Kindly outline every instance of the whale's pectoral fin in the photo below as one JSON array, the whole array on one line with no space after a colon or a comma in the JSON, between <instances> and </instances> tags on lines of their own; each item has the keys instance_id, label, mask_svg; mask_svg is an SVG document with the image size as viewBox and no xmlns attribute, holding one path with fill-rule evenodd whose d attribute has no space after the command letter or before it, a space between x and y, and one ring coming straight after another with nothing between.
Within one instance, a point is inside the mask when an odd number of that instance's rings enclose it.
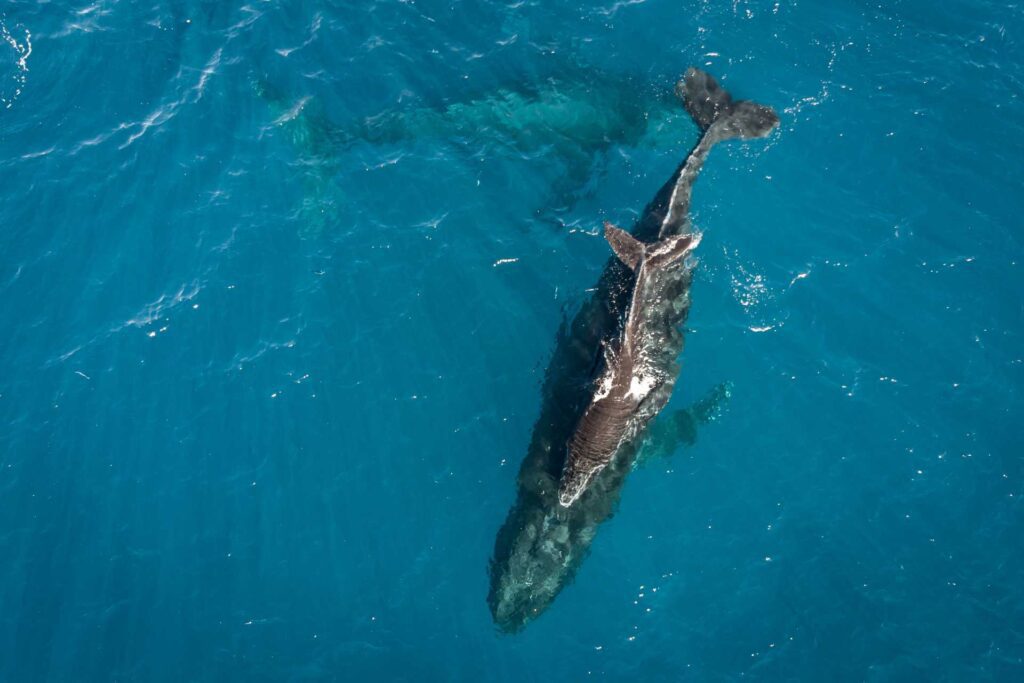
<instances>
[{"instance_id":1,"label":"whale's pectoral fin","mask_svg":"<svg viewBox=\"0 0 1024 683\"><path fill-rule=\"evenodd\" d=\"M730 94L709 74L696 68L690 68L676 87L676 93L683 101L684 105L702 131L716 125L716 141L731 138L758 138L766 136L779 122L778 116L771 108L748 101L734 101Z\"/></svg>"},{"instance_id":2,"label":"whale's pectoral fin","mask_svg":"<svg viewBox=\"0 0 1024 683\"><path fill-rule=\"evenodd\" d=\"M681 445L692 446L696 441L698 423L690 409L683 409L658 416L650 426L641 442L633 465L634 469L644 467L656 461L668 458L676 452Z\"/></svg>"},{"instance_id":3,"label":"whale's pectoral fin","mask_svg":"<svg viewBox=\"0 0 1024 683\"><path fill-rule=\"evenodd\" d=\"M715 421L721 417L725 406L731 397L733 389L733 383L728 381L718 384L688 409L693 415L699 424L705 424Z\"/></svg>"},{"instance_id":4,"label":"whale's pectoral fin","mask_svg":"<svg viewBox=\"0 0 1024 683\"><path fill-rule=\"evenodd\" d=\"M689 408L662 415L655 419L642 442L634 467L642 467L654 460L671 457L681 445L692 446L696 441L698 428L702 425L718 419L731 395L732 385L729 381L716 386Z\"/></svg>"},{"instance_id":5,"label":"whale's pectoral fin","mask_svg":"<svg viewBox=\"0 0 1024 683\"><path fill-rule=\"evenodd\" d=\"M627 232L609 222L605 222L605 236L617 257L632 270L636 270L643 255L644 247L640 241Z\"/></svg>"}]
</instances>

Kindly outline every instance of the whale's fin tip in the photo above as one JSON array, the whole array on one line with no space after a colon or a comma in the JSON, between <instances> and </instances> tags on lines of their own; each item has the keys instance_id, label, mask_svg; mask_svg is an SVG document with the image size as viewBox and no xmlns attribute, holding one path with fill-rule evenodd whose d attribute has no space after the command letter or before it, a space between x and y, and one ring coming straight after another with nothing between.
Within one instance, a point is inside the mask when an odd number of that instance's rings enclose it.
<instances>
[{"instance_id":1,"label":"whale's fin tip","mask_svg":"<svg viewBox=\"0 0 1024 683\"><path fill-rule=\"evenodd\" d=\"M754 138L765 137L778 125L779 119L776 113L769 107L749 101L734 101L731 95L707 72L691 66L676 86L676 93L682 100L684 105L702 131L706 131L714 124L719 123L719 139L734 138Z\"/></svg>"},{"instance_id":2,"label":"whale's fin tip","mask_svg":"<svg viewBox=\"0 0 1024 683\"><path fill-rule=\"evenodd\" d=\"M709 128L714 121L722 115L728 112L732 105L731 95L717 83L711 75L694 67L690 67L676 86L676 93L693 119L702 130Z\"/></svg>"},{"instance_id":3,"label":"whale's fin tip","mask_svg":"<svg viewBox=\"0 0 1024 683\"><path fill-rule=\"evenodd\" d=\"M632 270L636 270L644 252L644 244L627 232L606 221L604 225L606 238L618 258Z\"/></svg>"}]
</instances>

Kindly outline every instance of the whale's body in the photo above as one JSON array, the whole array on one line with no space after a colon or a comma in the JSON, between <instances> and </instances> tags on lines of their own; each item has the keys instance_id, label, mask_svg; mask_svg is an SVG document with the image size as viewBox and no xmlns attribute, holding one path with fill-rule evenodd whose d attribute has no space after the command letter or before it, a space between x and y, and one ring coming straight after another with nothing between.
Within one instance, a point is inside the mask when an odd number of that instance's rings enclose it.
<instances>
[{"instance_id":1,"label":"whale's body","mask_svg":"<svg viewBox=\"0 0 1024 683\"><path fill-rule=\"evenodd\" d=\"M319 99L308 96L293 100L265 80L254 80L254 91L268 104L274 120L270 129L279 130L295 149L297 169L304 179L306 190L300 213L304 235L315 236L323 232L328 222L345 212L343 191L337 185L339 173L350 160L345 154L357 146L400 147L427 143L453 145L482 160L499 150L511 151L525 160L543 156L559 176L552 184L555 203L568 206L592 177L599 158L614 146L649 147L677 141L678 107L669 98L639 96L630 80L605 74L584 85L577 80L550 79L538 85L499 89L474 98L429 106L400 106L347 122L334 122Z\"/></svg>"},{"instance_id":2,"label":"whale's body","mask_svg":"<svg viewBox=\"0 0 1024 683\"><path fill-rule=\"evenodd\" d=\"M543 406L519 478L519 496L497 538L491 569L491 586L488 600L496 623L504 630L516 631L543 611L571 579L590 546L599 524L611 516L648 424L667 403L680 370L678 359L683 347L682 327L689 310L693 260L685 258L700 240L691 227L688 215L693 184L711 148L722 139L765 137L779 122L772 109L746 101L736 101L706 73L691 68L677 86L677 93L703 133L694 149L646 208L632 235L608 225L605 233L617 257L609 262L592 299L583 306L571 325L562 329L545 381Z\"/></svg>"}]
</instances>

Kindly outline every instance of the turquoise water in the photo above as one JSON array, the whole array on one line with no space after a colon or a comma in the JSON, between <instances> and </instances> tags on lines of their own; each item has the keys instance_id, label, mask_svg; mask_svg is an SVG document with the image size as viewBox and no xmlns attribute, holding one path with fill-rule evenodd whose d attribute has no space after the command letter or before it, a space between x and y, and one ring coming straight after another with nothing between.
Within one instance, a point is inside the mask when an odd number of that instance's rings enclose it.
<instances>
[{"instance_id":1,"label":"turquoise water","mask_svg":"<svg viewBox=\"0 0 1024 683\"><path fill-rule=\"evenodd\" d=\"M6 0L0 17L0 681L219 680L1019 680L1024 673L1024 396L1021 216L1024 205L1024 9L993 2L765 2L449 3L34 2ZM610 253L597 228L605 218L629 225L697 140L698 132L670 93L688 65L705 67L737 95L773 105L782 123L769 140L725 143L713 151L694 192L694 223L702 233L680 381L668 410L682 409L727 382L731 398L693 440L630 474L616 515L602 527L576 577L541 617L513 636L496 630L486 600L495 536L511 508L557 332L594 287Z\"/></svg>"}]
</instances>

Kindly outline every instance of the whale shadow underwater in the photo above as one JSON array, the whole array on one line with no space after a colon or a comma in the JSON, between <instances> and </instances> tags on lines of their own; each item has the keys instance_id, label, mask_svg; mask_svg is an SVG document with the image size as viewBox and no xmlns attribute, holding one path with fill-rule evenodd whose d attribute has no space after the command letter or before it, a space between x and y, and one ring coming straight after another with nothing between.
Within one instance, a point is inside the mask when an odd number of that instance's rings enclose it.
<instances>
[{"instance_id":1,"label":"whale shadow underwater","mask_svg":"<svg viewBox=\"0 0 1024 683\"><path fill-rule=\"evenodd\" d=\"M586 80L552 77L537 83L524 83L514 88L501 88L467 99L422 106L398 106L346 122L335 122L320 99L310 95L295 97L274 86L267 78L252 78L253 91L267 106L272 121L264 130L282 135L291 145L304 185L302 206L297 213L303 224L302 234L311 237L321 234L331 221L346 215L344 194L337 180L346 163L347 154L357 146L406 148L421 141L450 145L468 158L500 152L503 157L521 158L536 174L535 159L542 157L553 171L547 199L537 211L545 219L571 208L579 197L586 195L602 168L601 160L613 147L652 148L679 143L684 114L670 96L637 88L633 79L620 75L590 72Z\"/></svg>"},{"instance_id":2,"label":"whale shadow underwater","mask_svg":"<svg viewBox=\"0 0 1024 683\"><path fill-rule=\"evenodd\" d=\"M646 428L669 399L680 368L678 362L683 346L682 327L689 312L694 260L685 257L667 269L652 292L636 293L637 274L619 258L610 258L593 293L571 320L560 326L542 387L541 407L524 460L517 476L517 498L498 534L489 568L490 586L487 599L496 627L507 633L517 632L546 610L574 576L588 553L600 525L614 515L626 477L640 457L671 454L679 444L695 442L697 426L714 418L730 392L727 384L716 388L690 409L662 415ZM708 74L691 68L675 90L701 130L701 137L688 156L645 208L631 234L647 249L686 238L697 243L688 215L692 186L711 147L724 139L764 137L779 123L773 110L747 101L734 101ZM588 473L572 497L566 497L563 488L575 469L566 465L571 444L588 423L584 418L606 394L597 386L622 353L608 354L608 347L622 346L623 331L629 327L633 297L643 295L659 333L650 336L644 359L658 365L660 379L624 428L612 457ZM613 236L608 237L619 254Z\"/></svg>"}]
</instances>

